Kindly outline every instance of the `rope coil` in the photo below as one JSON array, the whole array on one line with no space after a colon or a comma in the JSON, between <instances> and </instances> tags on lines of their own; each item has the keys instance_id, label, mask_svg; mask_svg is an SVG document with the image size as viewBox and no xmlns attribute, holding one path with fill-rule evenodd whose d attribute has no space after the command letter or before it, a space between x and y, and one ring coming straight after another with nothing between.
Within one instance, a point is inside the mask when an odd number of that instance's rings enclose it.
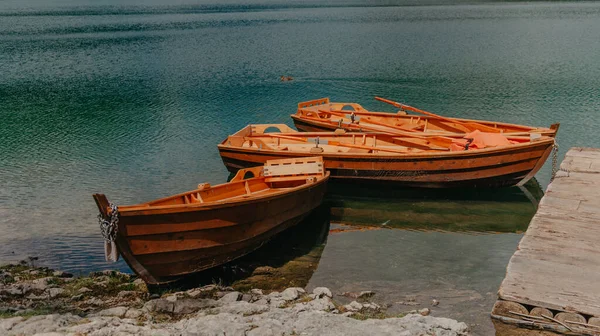
<instances>
[{"instance_id":1,"label":"rope coil","mask_svg":"<svg viewBox=\"0 0 600 336\"><path fill-rule=\"evenodd\" d=\"M117 206L113 203L109 203L109 205L111 212L109 220L105 219L101 214L98 217L101 233L106 241L115 242L118 230L119 214Z\"/></svg>"}]
</instances>

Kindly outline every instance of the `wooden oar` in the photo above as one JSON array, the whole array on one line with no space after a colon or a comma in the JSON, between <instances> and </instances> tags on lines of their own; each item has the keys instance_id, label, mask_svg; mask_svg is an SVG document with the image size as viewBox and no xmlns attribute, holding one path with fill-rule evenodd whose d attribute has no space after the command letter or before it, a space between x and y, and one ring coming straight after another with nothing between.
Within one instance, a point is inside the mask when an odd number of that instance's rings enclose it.
<instances>
[{"instance_id":1,"label":"wooden oar","mask_svg":"<svg viewBox=\"0 0 600 336\"><path fill-rule=\"evenodd\" d=\"M417 130L408 129L397 126L375 121L376 120L366 118L362 119L364 123L368 123L396 130L389 134L399 134L409 136L418 136L415 134L419 134L423 136L458 137L462 137L468 132L458 133L454 133L450 132L445 134L441 133L436 133ZM453 123L462 125L471 130L478 129L492 133L501 133L501 130L484 125L469 122L465 122L451 121ZM319 112L332 114L344 117L346 115L339 111L331 111L319 110ZM368 129L368 126L355 124L349 124L352 125L358 125L355 127L360 127ZM312 120L324 120L319 118L303 117ZM376 129L379 131L386 131L384 130ZM331 123L335 123L332 120Z\"/></svg>"},{"instance_id":2,"label":"wooden oar","mask_svg":"<svg viewBox=\"0 0 600 336\"><path fill-rule=\"evenodd\" d=\"M501 133L501 130L474 122L466 122L457 120L454 118L445 117L426 111L407 105L396 102L383 98L375 96L375 99L391 105L401 109L410 111L422 114L438 119L448 122L451 122L468 128L473 130L477 129L488 132L495 133Z\"/></svg>"},{"instance_id":3,"label":"wooden oar","mask_svg":"<svg viewBox=\"0 0 600 336\"><path fill-rule=\"evenodd\" d=\"M384 127L393 128L395 131L389 131L361 124L345 124L344 126L350 127L356 130L363 129L378 132L382 132L389 135L399 135L423 139L435 138L439 139L450 140L454 138L464 138L466 133L457 133L445 132L441 133L417 131L409 131L401 129L382 123L375 122L372 120L368 120L364 123L370 123ZM529 135L535 132L515 132L511 133L500 133L510 140L522 142L530 140ZM327 122L331 124L337 124L329 119L323 119L304 116L302 117L306 119L322 122ZM319 110L319 112L335 114L335 115L342 114L335 111L329 111ZM539 130L539 132L543 132L543 130Z\"/></svg>"},{"instance_id":4,"label":"wooden oar","mask_svg":"<svg viewBox=\"0 0 600 336\"><path fill-rule=\"evenodd\" d=\"M380 122L373 120L370 116L362 117L361 115L361 120L365 120L364 122L373 124L385 127L390 128L401 131L410 132L418 132L425 133L424 131L412 129L413 128L408 128L395 125L391 125L386 123ZM319 110L319 112L324 112L333 114L337 115L342 114L346 111L335 110L327 111ZM420 125L417 127L421 127L424 125ZM360 116L360 114L357 115Z\"/></svg>"},{"instance_id":5,"label":"wooden oar","mask_svg":"<svg viewBox=\"0 0 600 336\"><path fill-rule=\"evenodd\" d=\"M452 138L437 134L435 135L424 132L410 132L394 127L388 125L383 123L375 122L373 120L369 120L365 123L373 123L373 124L394 129L394 131L392 132L364 125L351 124L364 129L369 129L380 132L385 132L390 135L400 135L413 138L421 139L429 141L433 139L434 140L441 141L445 144L451 143L453 139ZM306 118L312 119L310 116ZM461 137L465 135L462 133ZM430 148L433 149L438 149L436 148Z\"/></svg>"},{"instance_id":6,"label":"wooden oar","mask_svg":"<svg viewBox=\"0 0 600 336\"><path fill-rule=\"evenodd\" d=\"M365 117L361 116L359 111L357 116L361 117L361 120L366 120L363 122L394 129L395 130L407 132L411 132L427 134L426 132L418 130L406 128L394 125L391 125L373 120L369 116ZM348 114L344 112L350 112L355 113L354 111L332 110L328 111L322 110L317 110L322 113L327 113L339 116L348 119L347 116ZM369 127L363 124L359 127ZM356 124L353 123L349 125L359 125L358 123ZM393 132L391 133L396 134L399 132ZM410 134L403 133L408 136ZM312 118L310 117L304 117L307 118ZM321 120L323 119L318 119Z\"/></svg>"},{"instance_id":7,"label":"wooden oar","mask_svg":"<svg viewBox=\"0 0 600 336\"><path fill-rule=\"evenodd\" d=\"M430 134L426 132L418 131L408 131L396 126L392 126L387 124L374 121L369 119L365 123L393 129L395 131L391 131L363 124L354 124L354 123L343 125L352 127L356 129L361 129L373 131L378 132L383 132L390 135L401 135L409 137L422 138L434 136L437 137L444 137L444 135L438 134ZM329 111L319 110L319 112L330 113L336 115L343 114L336 111ZM324 121L323 119L310 117L302 117L309 120L320 121ZM332 124L336 123L332 121L328 121ZM464 134L460 135L464 137Z\"/></svg>"}]
</instances>

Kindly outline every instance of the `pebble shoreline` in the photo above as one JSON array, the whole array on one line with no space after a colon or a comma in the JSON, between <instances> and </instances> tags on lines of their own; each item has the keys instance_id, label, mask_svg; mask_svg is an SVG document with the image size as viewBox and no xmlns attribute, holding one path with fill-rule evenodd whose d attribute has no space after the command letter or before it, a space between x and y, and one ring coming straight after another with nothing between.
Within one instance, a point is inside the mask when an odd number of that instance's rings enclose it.
<instances>
[{"instance_id":1,"label":"pebble shoreline","mask_svg":"<svg viewBox=\"0 0 600 336\"><path fill-rule=\"evenodd\" d=\"M384 308L369 300L373 292L364 292L356 296L356 300L346 305L337 304L333 298L333 293L325 287L317 287L310 293L299 287L288 288L280 292L263 293L259 288L243 293L214 284L179 292L170 291L151 294L145 284L134 276L114 271L108 271L93 273L86 277L73 277L67 273L46 268L30 267L25 263L0 267L0 335L37 335L41 336L70 335L78 336L129 335L335 335L433 335L441 336L469 335L467 324L450 319L429 316L429 308L411 311L395 316L387 316Z\"/></svg>"}]
</instances>

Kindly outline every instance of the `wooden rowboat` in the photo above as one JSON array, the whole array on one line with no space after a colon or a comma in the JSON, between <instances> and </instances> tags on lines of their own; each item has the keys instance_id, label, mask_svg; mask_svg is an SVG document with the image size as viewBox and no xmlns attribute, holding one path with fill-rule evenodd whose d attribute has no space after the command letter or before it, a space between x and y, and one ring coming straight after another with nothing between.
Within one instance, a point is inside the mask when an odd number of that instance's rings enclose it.
<instances>
[{"instance_id":1,"label":"wooden rowboat","mask_svg":"<svg viewBox=\"0 0 600 336\"><path fill-rule=\"evenodd\" d=\"M383 101L401 109L398 113L376 112L371 112L365 109L361 105L354 103L342 103L330 102L328 97L299 103L297 112L291 116L298 130L308 132L333 131L339 128L349 131L358 132L378 132L390 134L422 133L432 135L440 135L450 137L461 137L470 132L477 130L484 132L499 133L515 136L522 136L531 133L537 133L548 136L554 137L560 125L554 123L550 128L526 126L514 124L486 121L444 117L406 105L398 103L382 98L376 97L376 99ZM406 110L424 115L412 115L406 114Z\"/></svg>"},{"instance_id":2,"label":"wooden rowboat","mask_svg":"<svg viewBox=\"0 0 600 336\"><path fill-rule=\"evenodd\" d=\"M331 178L358 181L395 182L403 186L426 187L493 187L523 184L533 177L542 166L554 147L554 138L537 134L529 137L506 137L499 135L509 144L478 149L466 144L467 150L458 146L458 150L454 151L457 140L468 141L464 139L454 139L442 137L406 136L397 136L378 133L308 132L298 132L283 124L267 124L265 125L250 125L225 139L218 147L222 159L228 170L234 172L238 169L263 164L266 160L299 157L309 155L319 155L323 157L326 169L331 171ZM264 133L272 128L279 132L273 133Z\"/></svg>"},{"instance_id":3,"label":"wooden rowboat","mask_svg":"<svg viewBox=\"0 0 600 336\"><path fill-rule=\"evenodd\" d=\"M321 204L325 191L329 173L325 171L320 157L267 160L264 166L240 170L230 182L214 186L202 184L195 190L145 203L117 207L111 204L103 194L93 195L100 212L101 227L113 226L110 234L103 234L107 240L115 242L120 253L133 271L149 284L159 284L173 281L185 275L201 271L230 261L257 249L276 234L298 223L315 208Z\"/></svg>"}]
</instances>

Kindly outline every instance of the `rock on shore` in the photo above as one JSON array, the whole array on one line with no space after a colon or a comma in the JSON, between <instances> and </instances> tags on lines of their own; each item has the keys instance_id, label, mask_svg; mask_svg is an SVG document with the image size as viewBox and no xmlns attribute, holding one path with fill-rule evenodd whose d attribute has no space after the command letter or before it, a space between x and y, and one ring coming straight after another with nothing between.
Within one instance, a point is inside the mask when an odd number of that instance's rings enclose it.
<instances>
[{"instance_id":1,"label":"rock on shore","mask_svg":"<svg viewBox=\"0 0 600 336\"><path fill-rule=\"evenodd\" d=\"M306 293L303 288L288 288L281 292L263 294L261 290L254 289L246 293L237 292L232 289L211 285L180 292L150 295L140 281L131 276L113 272L102 273L84 278L57 278L52 270L36 269L36 273L23 267L5 267L0 268L0 335L87 335L92 336L133 335L257 335L435 335L439 336L468 335L467 325L450 319L427 316L417 313L404 316L387 316L380 306L372 302L354 303L346 306L338 305L333 301L331 291L323 287L315 288L312 293Z\"/></svg>"}]
</instances>

